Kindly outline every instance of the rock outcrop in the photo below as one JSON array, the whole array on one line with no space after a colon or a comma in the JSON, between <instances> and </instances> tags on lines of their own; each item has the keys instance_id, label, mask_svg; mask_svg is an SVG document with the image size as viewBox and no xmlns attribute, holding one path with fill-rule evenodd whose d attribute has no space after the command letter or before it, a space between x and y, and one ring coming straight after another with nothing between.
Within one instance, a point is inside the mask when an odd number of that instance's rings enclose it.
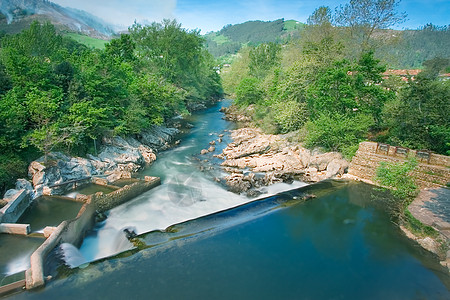
<instances>
[{"instance_id":1,"label":"rock outcrop","mask_svg":"<svg viewBox=\"0 0 450 300\"><path fill-rule=\"evenodd\" d=\"M217 157L224 159L222 165L230 175L225 177L226 184L235 192L248 192L263 186L278 182L289 182L295 179L310 182L315 182L336 176L342 175L348 167L348 162L344 160L341 154L336 152L322 153L316 153L304 148L297 144L293 144L289 142L281 136L275 135L263 134L260 130L251 128L241 128L232 132L231 136L234 140ZM241 171L246 169L249 174L245 174Z\"/></svg>"},{"instance_id":2,"label":"rock outcrop","mask_svg":"<svg viewBox=\"0 0 450 300\"><path fill-rule=\"evenodd\" d=\"M107 180L111 181L119 177L124 173L134 173L156 160L156 151L167 149L174 141L174 137L179 131L174 128L167 128L159 126L155 126L135 137L103 137L101 149L97 156L87 154L87 158L75 157L70 157L58 152L50 153L46 164L43 157L29 164L28 173L31 182L24 179L18 179L16 189L8 191L6 196L11 197L19 190L24 189L30 192L30 195L34 198L44 195L51 195L64 193L70 186L62 184L67 182L87 179L96 175L107 175Z\"/></svg>"}]
</instances>

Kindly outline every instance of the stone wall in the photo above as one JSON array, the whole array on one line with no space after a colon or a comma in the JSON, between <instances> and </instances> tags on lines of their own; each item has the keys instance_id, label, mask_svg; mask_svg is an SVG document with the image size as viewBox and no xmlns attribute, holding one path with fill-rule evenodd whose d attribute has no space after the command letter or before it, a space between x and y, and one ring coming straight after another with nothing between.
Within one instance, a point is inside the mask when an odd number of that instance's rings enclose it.
<instances>
[{"instance_id":1,"label":"stone wall","mask_svg":"<svg viewBox=\"0 0 450 300\"><path fill-rule=\"evenodd\" d=\"M397 163L405 161L408 155L416 157L419 164L418 168L413 174L417 183L421 189L426 188L434 188L444 186L450 181L450 156L439 155L425 151L415 150L383 144L379 144L374 142L361 142L356 154L353 158L348 171L349 174L365 180L373 180L376 174L376 170L382 161Z\"/></svg>"}]
</instances>

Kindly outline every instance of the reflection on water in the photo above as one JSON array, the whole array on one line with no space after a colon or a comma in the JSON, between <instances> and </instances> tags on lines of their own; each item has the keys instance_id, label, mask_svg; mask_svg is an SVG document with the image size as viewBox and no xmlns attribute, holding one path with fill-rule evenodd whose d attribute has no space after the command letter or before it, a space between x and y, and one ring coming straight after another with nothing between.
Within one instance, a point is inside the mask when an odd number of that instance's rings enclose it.
<instances>
[{"instance_id":1,"label":"reflection on water","mask_svg":"<svg viewBox=\"0 0 450 300\"><path fill-rule=\"evenodd\" d=\"M18 298L50 299L57 296L66 299L78 299L80 289L87 299L121 298L154 299L449 299L449 279L437 262L419 251L413 244L402 236L383 211L373 204L370 196L355 202L349 199L373 194L372 187L366 184L349 182L327 182L286 193L172 227L166 232L154 232L141 236L142 250L131 255L97 262L84 269L76 269L69 277L51 282L42 293L19 294ZM304 203L298 200L306 193L313 193L319 196Z\"/></svg>"}]
</instances>

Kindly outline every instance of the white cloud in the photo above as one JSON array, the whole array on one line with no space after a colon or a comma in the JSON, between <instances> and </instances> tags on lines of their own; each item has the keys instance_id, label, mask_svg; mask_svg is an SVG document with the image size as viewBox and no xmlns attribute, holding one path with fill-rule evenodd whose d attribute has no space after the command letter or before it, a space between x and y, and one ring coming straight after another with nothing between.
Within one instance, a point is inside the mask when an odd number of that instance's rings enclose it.
<instances>
[{"instance_id":1,"label":"white cloud","mask_svg":"<svg viewBox=\"0 0 450 300\"><path fill-rule=\"evenodd\" d=\"M165 18L174 18L174 14L177 4L177 0L133 0L131 1L119 0L54 0L52 1L64 7L70 7L84 10L94 15L99 17L108 22L125 27L129 27L136 19L138 22L153 21L160 21Z\"/></svg>"}]
</instances>

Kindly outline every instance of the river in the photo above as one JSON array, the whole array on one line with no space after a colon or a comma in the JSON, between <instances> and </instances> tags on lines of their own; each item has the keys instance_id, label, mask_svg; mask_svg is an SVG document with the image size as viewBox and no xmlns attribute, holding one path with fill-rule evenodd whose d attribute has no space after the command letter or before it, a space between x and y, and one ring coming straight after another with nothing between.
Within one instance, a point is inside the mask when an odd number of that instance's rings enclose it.
<instances>
[{"instance_id":1,"label":"river","mask_svg":"<svg viewBox=\"0 0 450 300\"><path fill-rule=\"evenodd\" d=\"M268 188L266 196L280 192L286 192L258 200L230 193L214 180L222 170L203 161L205 157L197 154L226 130L232 129L234 125L223 120L219 108L228 102L223 102L190 118L194 128L184 136L179 146L158 155L158 160L141 175L161 176L163 184L128 203L111 210L106 221L100 224L85 240L80 250L87 261L96 261L75 269L61 267L53 280L43 290L20 293L12 297L19 299L77 299L81 298L92 299L300 299L450 299L450 280L444 270L431 255L404 237L390 220L376 199L383 196L369 185L348 181L330 181L308 186L303 183L283 184ZM126 241L118 240L124 228L133 228L139 236L138 248L127 250L133 246ZM217 146L217 154L230 139L226 134L223 143ZM313 193L317 197L304 202L303 196ZM96 260L119 252L123 253L108 258Z\"/></svg>"}]
</instances>

